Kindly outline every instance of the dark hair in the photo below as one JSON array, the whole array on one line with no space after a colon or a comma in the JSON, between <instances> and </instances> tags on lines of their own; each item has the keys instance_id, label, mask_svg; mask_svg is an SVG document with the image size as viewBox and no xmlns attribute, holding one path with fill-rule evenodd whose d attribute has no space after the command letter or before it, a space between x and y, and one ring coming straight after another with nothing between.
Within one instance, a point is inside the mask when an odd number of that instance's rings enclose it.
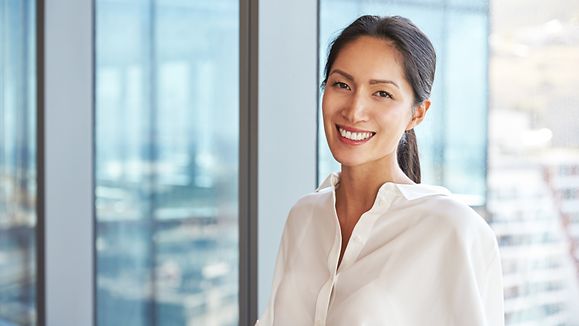
<instances>
[{"instance_id":1,"label":"dark hair","mask_svg":"<svg viewBox=\"0 0 579 326\"><path fill-rule=\"evenodd\" d=\"M404 60L404 69L405 77L413 89L415 103L413 110L425 100L429 98L435 73L436 63L436 54L433 46L427 36L407 18L398 16L384 17L366 15L360 17L344 29L340 34L331 44L325 68L325 78L321 86L325 86L332 66L339 53L346 45L362 36L371 36L389 41L400 53ZM404 173L416 183L421 183L420 165L415 131L411 129L404 132L397 149L397 157L398 163Z\"/></svg>"}]
</instances>

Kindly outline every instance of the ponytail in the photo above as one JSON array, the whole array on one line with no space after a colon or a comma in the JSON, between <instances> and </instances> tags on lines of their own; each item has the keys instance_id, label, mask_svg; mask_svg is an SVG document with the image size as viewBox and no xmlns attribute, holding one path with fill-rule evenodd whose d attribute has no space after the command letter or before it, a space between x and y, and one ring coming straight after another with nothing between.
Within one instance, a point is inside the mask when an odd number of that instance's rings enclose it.
<instances>
[{"instance_id":1,"label":"ponytail","mask_svg":"<svg viewBox=\"0 0 579 326\"><path fill-rule=\"evenodd\" d=\"M398 145L397 152L397 157L398 163L403 172L411 179L416 183L421 183L421 175L419 158L418 151L417 141L414 129L411 129L404 132L400 141Z\"/></svg>"}]
</instances>

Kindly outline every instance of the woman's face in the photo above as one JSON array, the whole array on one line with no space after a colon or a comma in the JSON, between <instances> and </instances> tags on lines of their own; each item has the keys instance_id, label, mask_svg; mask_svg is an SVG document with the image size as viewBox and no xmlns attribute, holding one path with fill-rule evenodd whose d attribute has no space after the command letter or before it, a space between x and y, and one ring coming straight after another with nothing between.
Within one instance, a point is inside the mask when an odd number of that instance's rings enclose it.
<instances>
[{"instance_id":1,"label":"woman's face","mask_svg":"<svg viewBox=\"0 0 579 326\"><path fill-rule=\"evenodd\" d=\"M396 159L396 149L403 132L414 127L415 122L412 118L412 107L414 103L414 96L411 86L404 77L403 58L396 48L385 40L366 36L362 36L343 47L332 66L327 81L323 96L322 106L325 132L330 149L335 159L344 166L354 166L386 159Z\"/></svg>"}]
</instances>

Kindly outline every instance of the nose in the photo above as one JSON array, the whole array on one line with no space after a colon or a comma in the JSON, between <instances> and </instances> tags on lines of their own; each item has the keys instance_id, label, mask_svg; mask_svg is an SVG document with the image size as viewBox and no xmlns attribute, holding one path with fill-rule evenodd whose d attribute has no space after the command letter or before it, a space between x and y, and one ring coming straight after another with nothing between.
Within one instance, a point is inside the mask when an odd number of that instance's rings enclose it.
<instances>
[{"instance_id":1,"label":"nose","mask_svg":"<svg viewBox=\"0 0 579 326\"><path fill-rule=\"evenodd\" d=\"M344 103L344 107L342 108L341 113L342 117L347 121L353 124L367 120L367 103L365 98L359 94L354 94L351 96L351 100L346 103Z\"/></svg>"}]
</instances>

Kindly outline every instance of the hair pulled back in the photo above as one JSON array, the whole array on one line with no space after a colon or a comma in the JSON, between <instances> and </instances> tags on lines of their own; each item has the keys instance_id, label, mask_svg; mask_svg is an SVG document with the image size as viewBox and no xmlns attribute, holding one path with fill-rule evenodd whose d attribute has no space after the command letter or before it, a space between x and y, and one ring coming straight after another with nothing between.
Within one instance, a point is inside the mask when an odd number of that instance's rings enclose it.
<instances>
[{"instance_id":1,"label":"hair pulled back","mask_svg":"<svg viewBox=\"0 0 579 326\"><path fill-rule=\"evenodd\" d=\"M325 67L323 86L325 86L332 67L341 50L347 45L361 36L369 36L385 40L392 44L399 52L403 58L403 70L406 78L413 90L414 98L413 113L417 106L430 97L436 66L436 55L433 45L425 34L407 18L396 16L381 17L377 16L366 15L360 17L344 29L331 44L329 53ZM407 176L417 183L421 183L421 173L416 136L414 130L410 129L404 132L397 149L397 158L399 166Z\"/></svg>"}]
</instances>

